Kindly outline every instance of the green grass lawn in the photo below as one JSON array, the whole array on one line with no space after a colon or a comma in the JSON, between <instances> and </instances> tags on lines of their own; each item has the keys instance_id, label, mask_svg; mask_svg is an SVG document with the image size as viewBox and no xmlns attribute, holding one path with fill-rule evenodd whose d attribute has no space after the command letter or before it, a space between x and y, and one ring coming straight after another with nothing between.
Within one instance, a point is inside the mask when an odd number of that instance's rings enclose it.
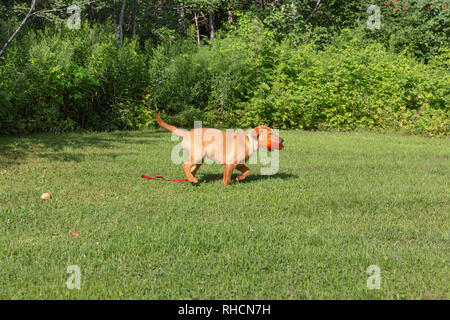
<instances>
[{"instance_id":1,"label":"green grass lawn","mask_svg":"<svg viewBox=\"0 0 450 320\"><path fill-rule=\"evenodd\" d=\"M274 176L259 176L259 165L249 165L252 173L247 181L224 187L220 181L210 182L222 172L220 165L202 166L197 175L201 183L197 187L187 183L161 182L142 179L141 174L171 178L185 178L180 165L174 165L170 159L172 147L176 145L166 131L151 130L137 132L81 133L0 138L0 299L60 298L65 299L115 298L122 299L325 299L449 299L449 167L450 139L356 133L282 131L286 148L280 152L280 171ZM66 286L68 265L79 265L81 272L81 290L69 290ZM366 268L375 264L381 268L381 289L368 290ZM42 202L40 195L49 191L54 197ZM79 232L79 237L72 237L72 232Z\"/></svg>"}]
</instances>

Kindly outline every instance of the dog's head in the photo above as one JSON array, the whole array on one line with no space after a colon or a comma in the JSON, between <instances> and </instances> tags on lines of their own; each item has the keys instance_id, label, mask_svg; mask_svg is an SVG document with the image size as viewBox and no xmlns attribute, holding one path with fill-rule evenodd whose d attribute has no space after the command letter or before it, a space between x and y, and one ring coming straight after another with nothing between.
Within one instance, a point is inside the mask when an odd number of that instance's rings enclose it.
<instances>
[{"instance_id":1,"label":"dog's head","mask_svg":"<svg viewBox=\"0 0 450 320\"><path fill-rule=\"evenodd\" d=\"M265 148L270 151L275 150L280 150L284 148L283 139L274 133L274 132L270 127L264 126L258 126L251 130L250 133L258 142L259 148Z\"/></svg>"}]
</instances>

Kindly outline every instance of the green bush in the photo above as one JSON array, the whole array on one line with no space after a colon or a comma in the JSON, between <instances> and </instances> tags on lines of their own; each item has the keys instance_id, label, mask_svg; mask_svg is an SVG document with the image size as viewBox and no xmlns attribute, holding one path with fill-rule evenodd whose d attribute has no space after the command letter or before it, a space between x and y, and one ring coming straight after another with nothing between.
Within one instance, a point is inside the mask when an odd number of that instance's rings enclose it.
<instances>
[{"instance_id":1,"label":"green bush","mask_svg":"<svg viewBox=\"0 0 450 320\"><path fill-rule=\"evenodd\" d=\"M261 84L250 102L241 110L243 126L252 126L263 123L282 128L327 129L349 130L359 128L401 129L408 132L427 133L434 135L448 134L449 98L450 94L448 69L439 68L435 65L425 65L404 54L398 54L388 51L379 43L368 44L349 30L345 30L334 43L323 50L317 50L315 43L304 44L296 48L288 41L277 47L278 60L270 82ZM445 60L446 56L435 60Z\"/></svg>"},{"instance_id":2,"label":"green bush","mask_svg":"<svg viewBox=\"0 0 450 320\"><path fill-rule=\"evenodd\" d=\"M425 62L418 60L407 47L401 53L395 45L388 47L376 40L377 33L368 33L366 26L333 32L328 29L293 24L290 36L279 42L280 30L269 30L253 13L237 15L238 22L217 33L215 41L208 45L197 47L194 42L172 37L155 48L149 41L140 44L139 40L126 40L119 50L111 25L84 25L80 30L65 29L37 31L27 30L21 38L10 46L7 56L0 65L0 134L28 133L39 131L59 132L81 129L103 130L124 129L137 129L156 125L153 110L161 111L168 120L181 127L191 127L195 120L202 120L206 126L248 127L264 124L280 128L351 130L390 130L428 135L449 135L450 76L449 71L450 51L446 46ZM296 34L301 29L305 32Z\"/></svg>"},{"instance_id":3,"label":"green bush","mask_svg":"<svg viewBox=\"0 0 450 320\"><path fill-rule=\"evenodd\" d=\"M420 59L427 61L440 54L440 51L448 45L450 41L450 16L448 10L448 5L444 6L447 2L443 1L429 0L389 1L377 1L377 3L381 10L382 20L380 29L366 30L367 36L373 38L399 52L407 49L409 53Z\"/></svg>"},{"instance_id":4,"label":"green bush","mask_svg":"<svg viewBox=\"0 0 450 320\"><path fill-rule=\"evenodd\" d=\"M146 104L135 104L135 100L142 100L148 83L146 55L142 54L136 41L125 43L119 50L113 33L101 26L89 26L86 22L81 30L69 30L61 29L59 33L51 30L36 33L29 31L27 36L21 41L20 48L12 47L4 64L0 66L0 82L2 90L8 93L0 98L8 103L2 103L0 115L1 133L13 133L43 131L60 132L79 128L101 130L132 128L138 127L136 120L144 112L138 108L148 108Z\"/></svg>"},{"instance_id":5,"label":"green bush","mask_svg":"<svg viewBox=\"0 0 450 320\"><path fill-rule=\"evenodd\" d=\"M238 123L233 112L236 104L248 100L252 93L256 84L260 82L265 70L261 62L268 62L264 59L271 37L271 33L264 29L260 23L249 16L242 16L238 27L231 31L223 38L219 32L213 45L196 48L195 44L166 44L155 49L150 62L151 100L156 107L172 113L177 113L188 109L187 113L191 113L194 108L216 116L216 125L220 120L230 125Z\"/></svg>"}]
</instances>

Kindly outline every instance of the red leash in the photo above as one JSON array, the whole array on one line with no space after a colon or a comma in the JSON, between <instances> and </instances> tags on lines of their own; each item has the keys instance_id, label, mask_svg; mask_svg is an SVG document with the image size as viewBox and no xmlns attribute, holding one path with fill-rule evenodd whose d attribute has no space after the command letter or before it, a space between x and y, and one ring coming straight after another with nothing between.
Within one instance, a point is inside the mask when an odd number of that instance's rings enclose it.
<instances>
[{"instance_id":1,"label":"red leash","mask_svg":"<svg viewBox=\"0 0 450 320\"><path fill-rule=\"evenodd\" d=\"M181 182L189 182L189 180L185 179L166 179L162 176L156 176L156 178L150 177L143 174L141 177L144 178L152 180L166 181Z\"/></svg>"}]
</instances>

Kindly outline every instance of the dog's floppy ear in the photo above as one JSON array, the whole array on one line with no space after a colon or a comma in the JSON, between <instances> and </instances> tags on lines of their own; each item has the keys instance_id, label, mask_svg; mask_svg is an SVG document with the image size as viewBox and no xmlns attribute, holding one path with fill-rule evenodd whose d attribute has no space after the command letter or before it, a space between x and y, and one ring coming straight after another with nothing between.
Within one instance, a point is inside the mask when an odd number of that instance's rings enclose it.
<instances>
[{"instance_id":1,"label":"dog's floppy ear","mask_svg":"<svg viewBox=\"0 0 450 320\"><path fill-rule=\"evenodd\" d=\"M254 136L255 138L259 138L260 134L266 133L270 133L272 129L266 126L262 125L254 128L250 131L250 135Z\"/></svg>"}]
</instances>

